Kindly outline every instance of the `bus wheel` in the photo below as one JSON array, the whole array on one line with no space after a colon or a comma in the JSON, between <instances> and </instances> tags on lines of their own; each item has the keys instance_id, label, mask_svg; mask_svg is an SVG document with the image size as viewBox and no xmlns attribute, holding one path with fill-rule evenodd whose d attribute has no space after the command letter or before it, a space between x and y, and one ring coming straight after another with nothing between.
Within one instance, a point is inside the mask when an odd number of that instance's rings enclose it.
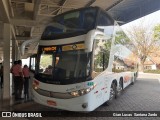
<instances>
[{"instance_id":1,"label":"bus wheel","mask_svg":"<svg viewBox=\"0 0 160 120\"><path fill-rule=\"evenodd\" d=\"M135 77L134 75L131 79L131 85L134 85L134 81Z\"/></svg>"},{"instance_id":2,"label":"bus wheel","mask_svg":"<svg viewBox=\"0 0 160 120\"><path fill-rule=\"evenodd\" d=\"M114 83L112 83L110 90L109 100L102 105L107 106L109 106L114 98L118 97L117 96L116 84Z\"/></svg>"},{"instance_id":3,"label":"bus wheel","mask_svg":"<svg viewBox=\"0 0 160 120\"><path fill-rule=\"evenodd\" d=\"M134 77L134 81L135 83L137 79L137 75L135 73Z\"/></svg>"},{"instance_id":4,"label":"bus wheel","mask_svg":"<svg viewBox=\"0 0 160 120\"><path fill-rule=\"evenodd\" d=\"M120 79L118 88L117 89L117 96L120 96L122 92L123 88L123 81L124 80Z\"/></svg>"}]
</instances>

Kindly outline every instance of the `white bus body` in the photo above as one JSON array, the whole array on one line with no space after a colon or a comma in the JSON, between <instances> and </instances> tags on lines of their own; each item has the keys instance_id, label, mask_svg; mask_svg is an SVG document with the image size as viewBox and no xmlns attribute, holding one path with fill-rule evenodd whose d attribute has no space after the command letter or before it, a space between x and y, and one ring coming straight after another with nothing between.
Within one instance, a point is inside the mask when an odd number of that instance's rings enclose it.
<instances>
[{"instance_id":1,"label":"white bus body","mask_svg":"<svg viewBox=\"0 0 160 120\"><path fill-rule=\"evenodd\" d=\"M37 59L37 66L34 80L33 85L33 99L38 103L51 107L72 111L92 111L104 103L110 101L120 93L122 89L133 83L137 76L137 66L134 61L129 61L128 58L131 57L132 52L126 47L120 43L116 43L116 32L119 32L119 28L115 20L112 26L97 26L95 30L95 28L88 31L87 33L75 36L64 38L45 40L40 40L39 46L39 51ZM52 73L48 75L45 74L45 66L50 65L52 62ZM48 60L48 64L43 62L44 56L48 56L45 57L52 60ZM109 52L104 48L109 44ZM57 57L56 54L60 55L62 53L65 55ZM72 59L75 59L75 63L73 65ZM99 10L99 8L94 7L91 9L95 9ZM67 57L68 54L69 56L72 52L73 56ZM63 80L58 81L58 77ZM72 83L67 83L67 80L71 82ZM69 79L73 77L73 81ZM85 77L87 79L80 80ZM131 58L136 59L135 56ZM60 71L55 73L54 71ZM79 80L81 82L75 82ZM56 62L58 58L58 63ZM77 56L74 54L78 54ZM87 62L84 61L87 60Z\"/></svg>"}]
</instances>

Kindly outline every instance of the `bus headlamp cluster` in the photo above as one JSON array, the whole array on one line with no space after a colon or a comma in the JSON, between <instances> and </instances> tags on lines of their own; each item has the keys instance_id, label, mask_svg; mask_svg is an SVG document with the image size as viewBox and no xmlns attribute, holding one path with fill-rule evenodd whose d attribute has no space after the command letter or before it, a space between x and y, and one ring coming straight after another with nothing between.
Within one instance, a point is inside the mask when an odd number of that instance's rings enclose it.
<instances>
[{"instance_id":1,"label":"bus headlamp cluster","mask_svg":"<svg viewBox=\"0 0 160 120\"><path fill-rule=\"evenodd\" d=\"M88 93L94 89L96 85L94 85L88 88L75 91L68 93L71 95L76 97L84 95Z\"/></svg>"},{"instance_id":2,"label":"bus headlamp cluster","mask_svg":"<svg viewBox=\"0 0 160 120\"><path fill-rule=\"evenodd\" d=\"M33 89L36 90L38 89L39 85L39 81L35 80L33 82Z\"/></svg>"}]
</instances>

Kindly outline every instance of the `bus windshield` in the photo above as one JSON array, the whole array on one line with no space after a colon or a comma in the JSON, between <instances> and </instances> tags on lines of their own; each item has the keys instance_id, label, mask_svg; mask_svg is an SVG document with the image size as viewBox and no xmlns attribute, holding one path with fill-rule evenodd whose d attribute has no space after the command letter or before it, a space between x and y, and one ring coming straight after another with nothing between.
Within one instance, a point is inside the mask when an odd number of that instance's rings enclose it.
<instances>
[{"instance_id":1,"label":"bus windshield","mask_svg":"<svg viewBox=\"0 0 160 120\"><path fill-rule=\"evenodd\" d=\"M81 82L83 82L89 79L90 73L90 63L91 53L87 53L82 49L74 50L70 50L70 46L71 47L73 48L74 44L73 46L69 45L68 46L64 46L48 47L49 49L52 48L51 50L43 51L45 48L46 47L41 47L41 49L43 49L40 54L39 59L40 59L38 65L39 66L37 75L36 75L40 81L53 84L71 84ZM67 49L69 50L66 50Z\"/></svg>"},{"instance_id":2,"label":"bus windshield","mask_svg":"<svg viewBox=\"0 0 160 120\"><path fill-rule=\"evenodd\" d=\"M87 8L82 10L77 10L70 12L59 15L53 18L53 20L50 25L47 26L44 31L41 38L43 40L51 40L58 39L62 38L71 37L84 34L88 32L90 30L95 28L95 24L96 18L97 9L91 8Z\"/></svg>"}]
</instances>

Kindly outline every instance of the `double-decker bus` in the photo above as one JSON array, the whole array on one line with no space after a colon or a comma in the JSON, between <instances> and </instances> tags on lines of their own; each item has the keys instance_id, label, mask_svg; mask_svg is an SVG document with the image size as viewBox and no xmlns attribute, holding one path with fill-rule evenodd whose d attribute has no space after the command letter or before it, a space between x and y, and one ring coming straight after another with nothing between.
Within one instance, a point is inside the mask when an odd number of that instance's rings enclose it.
<instances>
[{"instance_id":1,"label":"double-decker bus","mask_svg":"<svg viewBox=\"0 0 160 120\"><path fill-rule=\"evenodd\" d=\"M53 18L52 23L48 24L45 29L42 35L40 40L39 45L37 56L37 60L35 70L35 74L33 82L33 99L38 103L51 107L72 111L92 111L104 103L110 102L119 95L123 89L132 83L133 84L137 76L137 63L136 65L137 58L132 52L134 49L131 41L127 37L121 29L115 20L112 19L107 13L107 12L97 7L89 7L70 11L56 16Z\"/></svg>"}]
</instances>

